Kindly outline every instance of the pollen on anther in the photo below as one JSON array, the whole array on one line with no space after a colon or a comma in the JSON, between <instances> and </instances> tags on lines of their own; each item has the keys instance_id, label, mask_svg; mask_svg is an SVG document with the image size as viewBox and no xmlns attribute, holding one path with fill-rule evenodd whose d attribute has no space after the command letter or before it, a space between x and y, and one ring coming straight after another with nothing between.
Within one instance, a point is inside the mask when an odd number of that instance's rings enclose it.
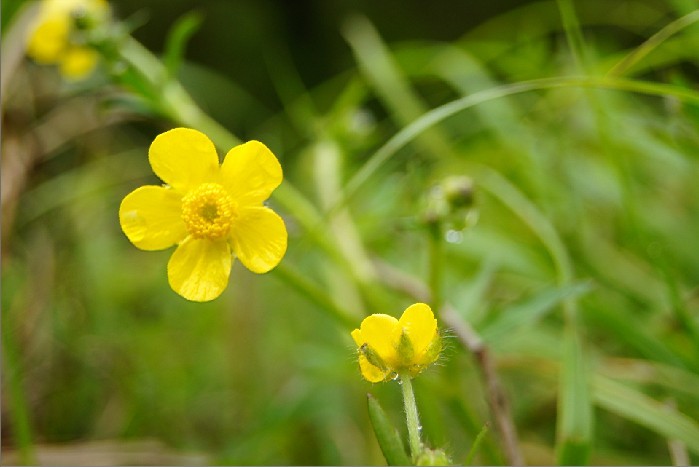
<instances>
[{"instance_id":1,"label":"pollen on anther","mask_svg":"<svg viewBox=\"0 0 699 467\"><path fill-rule=\"evenodd\" d=\"M233 219L236 215L237 207L235 202L221 185L214 183L204 183L188 193L182 200L182 218L189 233L196 238L202 238L214 240L221 238L229 233Z\"/></svg>"}]
</instances>

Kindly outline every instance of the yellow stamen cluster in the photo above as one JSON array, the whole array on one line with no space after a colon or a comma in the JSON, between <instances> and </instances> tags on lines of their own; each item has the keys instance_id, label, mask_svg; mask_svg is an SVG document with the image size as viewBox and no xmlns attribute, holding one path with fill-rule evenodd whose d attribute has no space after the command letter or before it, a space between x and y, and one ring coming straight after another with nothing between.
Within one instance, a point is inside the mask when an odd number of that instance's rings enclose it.
<instances>
[{"instance_id":1,"label":"yellow stamen cluster","mask_svg":"<svg viewBox=\"0 0 699 467\"><path fill-rule=\"evenodd\" d=\"M189 233L196 238L203 238L213 240L220 239L228 234L234 218L237 214L237 205L222 186L216 183L203 183L182 198L182 217Z\"/></svg>"}]
</instances>

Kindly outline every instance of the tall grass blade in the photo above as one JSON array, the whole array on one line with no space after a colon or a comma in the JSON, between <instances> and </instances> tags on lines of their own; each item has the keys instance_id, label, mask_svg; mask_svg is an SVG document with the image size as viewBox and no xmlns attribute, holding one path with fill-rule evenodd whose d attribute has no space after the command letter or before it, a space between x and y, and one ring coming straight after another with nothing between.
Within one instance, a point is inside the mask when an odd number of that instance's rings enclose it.
<instances>
[{"instance_id":1,"label":"tall grass blade","mask_svg":"<svg viewBox=\"0 0 699 467\"><path fill-rule=\"evenodd\" d=\"M678 440L686 444L687 449L699 455L699 423L686 415L670 408L666 405L651 398L629 387L602 376L596 376L593 381L593 396L596 403L600 406L622 417L635 422L649 429L670 440Z\"/></svg>"},{"instance_id":2,"label":"tall grass blade","mask_svg":"<svg viewBox=\"0 0 699 467\"><path fill-rule=\"evenodd\" d=\"M371 394L367 394L367 400L370 419L377 439L388 465L412 465L412 462L406 453L405 448L397 430L391 423L377 400Z\"/></svg>"},{"instance_id":3,"label":"tall grass blade","mask_svg":"<svg viewBox=\"0 0 699 467\"><path fill-rule=\"evenodd\" d=\"M486 341L493 341L528 325L533 325L550 311L566 300L578 297L592 290L592 285L588 282L584 282L546 290L535 295L524 302L504 310L494 322L490 323L481 330L481 337Z\"/></svg>"},{"instance_id":4,"label":"tall grass blade","mask_svg":"<svg viewBox=\"0 0 699 467\"><path fill-rule=\"evenodd\" d=\"M592 407L588 382L588 372L578 330L569 323L565 331L564 354L561 364L562 369L561 376L559 400L559 413L557 431L557 457L559 465L586 465L589 456L593 427L593 418Z\"/></svg>"}]
</instances>

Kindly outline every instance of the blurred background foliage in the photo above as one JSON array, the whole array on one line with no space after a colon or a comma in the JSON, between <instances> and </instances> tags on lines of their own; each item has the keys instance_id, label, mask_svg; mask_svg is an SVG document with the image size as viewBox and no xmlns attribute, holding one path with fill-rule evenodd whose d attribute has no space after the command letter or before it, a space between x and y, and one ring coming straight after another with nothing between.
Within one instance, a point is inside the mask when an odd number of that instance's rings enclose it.
<instances>
[{"instance_id":1,"label":"blurred background foliage","mask_svg":"<svg viewBox=\"0 0 699 467\"><path fill-rule=\"evenodd\" d=\"M488 344L510 402L524 458L529 464L553 464L569 459L598 464L667 464L699 461L699 93L699 30L692 0L437 2L403 1L114 1L114 13L133 28L133 36L156 55L165 52L173 25L192 10L201 22L188 44L177 76L202 109L239 138L263 140L281 160L287 180L309 204L269 201L285 218L291 236L285 261L332 301L328 307L297 290L284 272L255 275L235 264L227 292L211 304L188 303L170 290L164 270L170 251L145 253L133 247L120 230L117 215L120 200L138 185L157 183L147 163L147 149L154 136L178 124L140 108L101 72L82 82L63 82L55 69L22 59L28 2L2 1L2 437L3 463L136 464L380 464L384 461L369 424L365 394L371 391L401 427L401 396L395 384L368 385L359 375L349 324L333 316L333 306L349 311L357 324L370 312L397 315L414 300L391 281L397 271L429 283L430 236L423 223L429 192L448 175L466 175L473 179L476 203L466 224L447 231L443 247L443 296ZM425 438L461 463L490 414L478 364L447 328L447 347L439 365L415 380ZM564 85L511 94L503 85L544 78L606 75L666 85L647 93ZM483 100L421 132L410 126L428 111L468 95ZM477 464L508 463L493 426L474 457ZM659 31L686 14L689 20L632 61L621 61ZM384 149L399 134L407 143ZM308 209L319 221L309 230ZM566 447L584 452L566 458Z\"/></svg>"}]
</instances>

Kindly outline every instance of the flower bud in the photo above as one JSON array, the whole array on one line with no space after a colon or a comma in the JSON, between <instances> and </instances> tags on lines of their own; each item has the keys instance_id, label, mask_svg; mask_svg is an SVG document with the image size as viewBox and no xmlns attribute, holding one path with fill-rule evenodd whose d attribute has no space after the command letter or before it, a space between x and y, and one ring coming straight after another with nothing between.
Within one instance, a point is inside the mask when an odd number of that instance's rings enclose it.
<instances>
[{"instance_id":1,"label":"flower bud","mask_svg":"<svg viewBox=\"0 0 699 467\"><path fill-rule=\"evenodd\" d=\"M448 176L430 189L425 198L422 220L426 225L439 226L459 231L474 223L474 214L473 209L475 201L473 181L469 177L461 175Z\"/></svg>"},{"instance_id":2,"label":"flower bud","mask_svg":"<svg viewBox=\"0 0 699 467\"><path fill-rule=\"evenodd\" d=\"M445 178L441 185L446 199L452 209L457 209L468 208L472 206L474 202L474 188L472 180L466 176L452 176Z\"/></svg>"},{"instance_id":3,"label":"flower bud","mask_svg":"<svg viewBox=\"0 0 699 467\"><path fill-rule=\"evenodd\" d=\"M421 466L438 466L451 465L451 461L444 451L441 449L432 449L424 447L416 456L415 461L416 465Z\"/></svg>"}]
</instances>

